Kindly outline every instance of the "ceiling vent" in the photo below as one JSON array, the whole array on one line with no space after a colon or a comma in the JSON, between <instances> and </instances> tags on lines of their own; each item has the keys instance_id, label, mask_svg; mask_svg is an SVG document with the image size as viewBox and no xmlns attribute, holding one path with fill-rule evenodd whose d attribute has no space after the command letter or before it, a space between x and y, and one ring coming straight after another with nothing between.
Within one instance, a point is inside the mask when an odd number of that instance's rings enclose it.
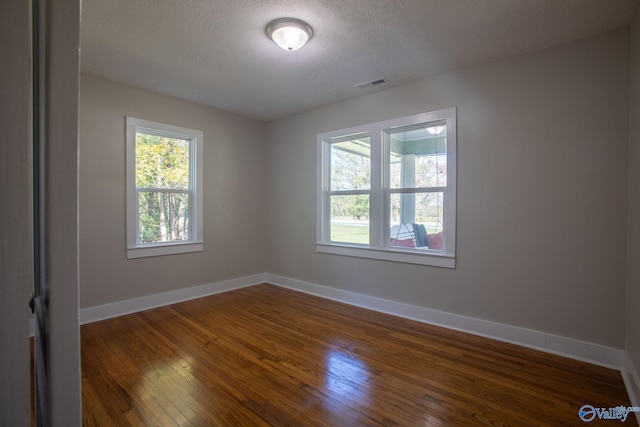
<instances>
[{"instance_id":1,"label":"ceiling vent","mask_svg":"<svg viewBox=\"0 0 640 427\"><path fill-rule=\"evenodd\" d=\"M385 78L378 78L380 79L375 79L367 82L356 85L357 88L365 88L379 85L390 82L389 81L389 80Z\"/></svg>"}]
</instances>

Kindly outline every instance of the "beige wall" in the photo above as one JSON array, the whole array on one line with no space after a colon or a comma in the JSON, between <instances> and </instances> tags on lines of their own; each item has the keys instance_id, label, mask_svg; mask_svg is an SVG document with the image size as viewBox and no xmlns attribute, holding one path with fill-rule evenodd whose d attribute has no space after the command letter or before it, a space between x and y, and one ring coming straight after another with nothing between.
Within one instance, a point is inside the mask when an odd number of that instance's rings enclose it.
<instances>
[{"instance_id":1,"label":"beige wall","mask_svg":"<svg viewBox=\"0 0 640 427\"><path fill-rule=\"evenodd\" d=\"M80 183L81 308L248 275L264 271L374 296L556 334L618 348L624 347L626 209L629 72L628 62L629 32L622 30L543 51L440 75L426 80L325 107L266 125L207 107L89 76L83 76L81 91L81 160ZM315 252L316 133L452 106L458 107L458 266L453 270L319 254ZM205 134L205 252L134 260L126 260L124 201L124 117L128 115L203 130Z\"/></svg>"},{"instance_id":2,"label":"beige wall","mask_svg":"<svg viewBox=\"0 0 640 427\"><path fill-rule=\"evenodd\" d=\"M626 315L626 349L631 360L635 367L636 372L640 373L640 11L636 19L632 34L630 103L629 126L630 131L629 146L629 192L627 274Z\"/></svg>"},{"instance_id":3,"label":"beige wall","mask_svg":"<svg viewBox=\"0 0 640 427\"><path fill-rule=\"evenodd\" d=\"M628 62L629 32L622 30L531 54L453 72L276 121L268 125L269 159L269 272L373 296L537 330L617 348L624 347L624 318L629 66ZM454 270L320 254L315 252L316 137L317 133L453 106L458 108L458 267Z\"/></svg>"},{"instance_id":4,"label":"beige wall","mask_svg":"<svg viewBox=\"0 0 640 427\"><path fill-rule=\"evenodd\" d=\"M265 159L264 128L263 123L200 105L94 77L83 75L81 83L80 170L80 243L81 307L87 307L255 274L266 271L265 254ZM204 252L126 260L125 219L125 119L127 115L204 131Z\"/></svg>"}]
</instances>

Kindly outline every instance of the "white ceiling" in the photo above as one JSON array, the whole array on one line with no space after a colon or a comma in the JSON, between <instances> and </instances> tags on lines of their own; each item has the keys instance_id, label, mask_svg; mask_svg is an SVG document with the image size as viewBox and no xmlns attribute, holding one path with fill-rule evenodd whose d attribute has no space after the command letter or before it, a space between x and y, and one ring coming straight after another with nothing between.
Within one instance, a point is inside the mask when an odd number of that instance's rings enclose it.
<instances>
[{"instance_id":1,"label":"white ceiling","mask_svg":"<svg viewBox=\"0 0 640 427\"><path fill-rule=\"evenodd\" d=\"M445 71L544 48L625 26L631 22L640 3L636 0L82 0L81 49L83 72L205 104L260 120L272 120L438 74ZM282 50L265 35L265 27L271 20L288 16L306 20L314 30L314 36L303 49L292 52ZM357 84L385 77L389 83L363 89L356 88Z\"/></svg>"}]
</instances>

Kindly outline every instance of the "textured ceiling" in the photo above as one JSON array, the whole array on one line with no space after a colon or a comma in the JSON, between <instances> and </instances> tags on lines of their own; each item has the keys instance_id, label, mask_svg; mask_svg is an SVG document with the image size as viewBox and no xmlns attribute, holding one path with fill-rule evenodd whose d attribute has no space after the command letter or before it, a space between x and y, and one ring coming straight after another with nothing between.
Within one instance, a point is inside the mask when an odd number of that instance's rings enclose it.
<instances>
[{"instance_id":1,"label":"textured ceiling","mask_svg":"<svg viewBox=\"0 0 640 427\"><path fill-rule=\"evenodd\" d=\"M83 0L81 34L83 72L198 102L261 120L272 120L375 91L418 80L449 70L548 47L625 26L630 23L640 3L635 0L134 0ZM271 20L287 16L303 19L311 25L315 34L305 47L292 53L281 49L265 36L265 27ZM390 82L363 89L356 88L357 84L384 77Z\"/></svg>"}]
</instances>

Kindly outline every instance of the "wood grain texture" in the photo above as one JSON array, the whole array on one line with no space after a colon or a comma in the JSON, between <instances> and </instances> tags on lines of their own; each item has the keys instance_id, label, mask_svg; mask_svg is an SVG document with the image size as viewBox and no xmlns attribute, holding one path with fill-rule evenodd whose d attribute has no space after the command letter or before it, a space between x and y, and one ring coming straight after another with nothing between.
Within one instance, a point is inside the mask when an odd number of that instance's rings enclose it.
<instances>
[{"instance_id":1,"label":"wood grain texture","mask_svg":"<svg viewBox=\"0 0 640 427\"><path fill-rule=\"evenodd\" d=\"M630 406L619 372L509 344L366 310L270 285L259 285L82 326L83 417L85 426L357 426L361 425L408 426L534 426L585 425L578 417L578 409L586 403L598 407ZM588 425L614 425L620 421L594 421ZM637 425L631 413L624 426Z\"/></svg>"}]
</instances>

